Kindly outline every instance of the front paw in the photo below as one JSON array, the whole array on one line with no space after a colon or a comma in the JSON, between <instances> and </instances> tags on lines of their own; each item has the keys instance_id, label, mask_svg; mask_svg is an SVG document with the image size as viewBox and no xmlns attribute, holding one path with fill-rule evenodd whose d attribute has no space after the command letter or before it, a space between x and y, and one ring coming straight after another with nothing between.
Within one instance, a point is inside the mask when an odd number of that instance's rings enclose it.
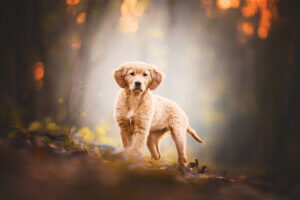
<instances>
[{"instance_id":1,"label":"front paw","mask_svg":"<svg viewBox=\"0 0 300 200\"><path fill-rule=\"evenodd\" d=\"M136 147L132 146L125 148L124 151L125 152L134 156L141 156L142 155L140 149Z\"/></svg>"},{"instance_id":2,"label":"front paw","mask_svg":"<svg viewBox=\"0 0 300 200\"><path fill-rule=\"evenodd\" d=\"M127 148L120 151L115 154L115 159L124 162L124 165L126 162L126 166L128 164L141 165L145 165L145 161L141 154L133 149L129 148Z\"/></svg>"}]
</instances>

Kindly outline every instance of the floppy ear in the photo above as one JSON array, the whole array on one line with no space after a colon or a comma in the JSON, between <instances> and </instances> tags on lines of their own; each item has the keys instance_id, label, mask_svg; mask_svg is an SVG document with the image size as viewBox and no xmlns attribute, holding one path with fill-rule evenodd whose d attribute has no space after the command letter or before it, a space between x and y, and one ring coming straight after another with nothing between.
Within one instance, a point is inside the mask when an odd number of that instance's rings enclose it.
<instances>
[{"instance_id":1,"label":"floppy ear","mask_svg":"<svg viewBox=\"0 0 300 200\"><path fill-rule=\"evenodd\" d=\"M116 70L113 71L113 77L118 85L122 88L125 88L126 86L125 76L126 74L126 66L124 65L119 66Z\"/></svg>"},{"instance_id":2,"label":"floppy ear","mask_svg":"<svg viewBox=\"0 0 300 200\"><path fill-rule=\"evenodd\" d=\"M163 79L164 75L160 72L153 66L150 66L151 81L149 85L150 90L154 90L155 89L159 86Z\"/></svg>"}]
</instances>

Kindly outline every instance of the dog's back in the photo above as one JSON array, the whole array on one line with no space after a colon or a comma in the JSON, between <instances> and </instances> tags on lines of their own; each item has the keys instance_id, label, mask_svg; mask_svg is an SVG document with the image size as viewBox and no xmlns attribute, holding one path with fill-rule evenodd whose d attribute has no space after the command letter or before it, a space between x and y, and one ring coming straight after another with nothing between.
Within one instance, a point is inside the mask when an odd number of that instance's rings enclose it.
<instances>
[{"instance_id":1,"label":"dog's back","mask_svg":"<svg viewBox=\"0 0 300 200\"><path fill-rule=\"evenodd\" d=\"M188 126L188 119L184 111L174 102L166 98L162 97L161 96L152 94L153 101L154 105L154 114L151 125L151 130L162 129L166 129L164 128L170 129L170 125L174 124L174 122L179 122Z\"/></svg>"}]
</instances>

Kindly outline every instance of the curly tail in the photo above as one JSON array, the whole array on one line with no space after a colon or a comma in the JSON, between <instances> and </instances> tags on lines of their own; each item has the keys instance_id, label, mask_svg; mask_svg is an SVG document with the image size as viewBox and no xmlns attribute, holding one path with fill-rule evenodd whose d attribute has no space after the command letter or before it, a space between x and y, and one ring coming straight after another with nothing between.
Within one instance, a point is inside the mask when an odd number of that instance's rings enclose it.
<instances>
[{"instance_id":1,"label":"curly tail","mask_svg":"<svg viewBox=\"0 0 300 200\"><path fill-rule=\"evenodd\" d=\"M200 143L205 144L205 142L199 137L195 131L196 130L194 130L189 126L188 125L187 132L188 133L196 140Z\"/></svg>"}]
</instances>

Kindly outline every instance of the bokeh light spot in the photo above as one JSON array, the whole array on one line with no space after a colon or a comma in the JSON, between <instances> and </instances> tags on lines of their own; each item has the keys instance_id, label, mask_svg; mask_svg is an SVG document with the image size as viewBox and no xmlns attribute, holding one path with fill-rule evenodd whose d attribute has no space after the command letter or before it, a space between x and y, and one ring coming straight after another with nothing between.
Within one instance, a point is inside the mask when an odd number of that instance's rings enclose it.
<instances>
[{"instance_id":1,"label":"bokeh light spot","mask_svg":"<svg viewBox=\"0 0 300 200\"><path fill-rule=\"evenodd\" d=\"M36 64L35 62L34 69L34 76L35 80L41 80L43 77L45 72L44 71L44 64L41 62L37 62Z\"/></svg>"},{"instance_id":2,"label":"bokeh light spot","mask_svg":"<svg viewBox=\"0 0 300 200\"><path fill-rule=\"evenodd\" d=\"M70 41L70 45L72 49L79 49L81 46L82 42L80 38L77 36L75 35L71 37Z\"/></svg>"},{"instance_id":3,"label":"bokeh light spot","mask_svg":"<svg viewBox=\"0 0 300 200\"><path fill-rule=\"evenodd\" d=\"M81 1L79 0L66 0L66 4L72 6L76 5Z\"/></svg>"},{"instance_id":4,"label":"bokeh light spot","mask_svg":"<svg viewBox=\"0 0 300 200\"><path fill-rule=\"evenodd\" d=\"M243 22L240 28L243 33L247 36L252 36L254 33L254 28L252 24L248 22L244 22L244 24Z\"/></svg>"},{"instance_id":5,"label":"bokeh light spot","mask_svg":"<svg viewBox=\"0 0 300 200\"><path fill-rule=\"evenodd\" d=\"M240 5L240 0L218 0L216 3L219 8L223 10L225 10L231 8L238 8Z\"/></svg>"},{"instance_id":6,"label":"bokeh light spot","mask_svg":"<svg viewBox=\"0 0 300 200\"><path fill-rule=\"evenodd\" d=\"M262 39L264 39L268 37L269 29L270 31L271 21L272 17L276 17L277 10L276 9L274 5L275 4L275 0L247 0L245 5L242 9L241 11L243 16L249 18L249 17L253 17L256 13L260 12L259 26L257 31L257 35Z\"/></svg>"},{"instance_id":7,"label":"bokeh light spot","mask_svg":"<svg viewBox=\"0 0 300 200\"><path fill-rule=\"evenodd\" d=\"M85 112L81 112L80 115L82 117L86 117L86 113Z\"/></svg>"},{"instance_id":8,"label":"bokeh light spot","mask_svg":"<svg viewBox=\"0 0 300 200\"><path fill-rule=\"evenodd\" d=\"M122 15L120 18L119 23L120 31L126 34L129 33L133 33L137 31L138 30L140 18L143 14L145 9L145 5L147 5L142 1L138 2L137 0L124 0L121 6L120 10Z\"/></svg>"},{"instance_id":9,"label":"bokeh light spot","mask_svg":"<svg viewBox=\"0 0 300 200\"><path fill-rule=\"evenodd\" d=\"M87 13L83 12L79 14L76 19L76 23L79 24L83 24L85 22L86 18L86 14Z\"/></svg>"},{"instance_id":10,"label":"bokeh light spot","mask_svg":"<svg viewBox=\"0 0 300 200\"><path fill-rule=\"evenodd\" d=\"M257 12L258 11L259 3L260 0L246 0L246 4L245 5L242 9L241 11L243 16L246 17L250 17L254 16Z\"/></svg>"},{"instance_id":11,"label":"bokeh light spot","mask_svg":"<svg viewBox=\"0 0 300 200\"><path fill-rule=\"evenodd\" d=\"M266 39L268 35L268 31L267 28L263 27L260 27L257 32L258 36L263 39Z\"/></svg>"},{"instance_id":12,"label":"bokeh light spot","mask_svg":"<svg viewBox=\"0 0 300 200\"><path fill-rule=\"evenodd\" d=\"M59 98L58 101L59 104L63 104L64 103L64 99L63 98Z\"/></svg>"}]
</instances>

